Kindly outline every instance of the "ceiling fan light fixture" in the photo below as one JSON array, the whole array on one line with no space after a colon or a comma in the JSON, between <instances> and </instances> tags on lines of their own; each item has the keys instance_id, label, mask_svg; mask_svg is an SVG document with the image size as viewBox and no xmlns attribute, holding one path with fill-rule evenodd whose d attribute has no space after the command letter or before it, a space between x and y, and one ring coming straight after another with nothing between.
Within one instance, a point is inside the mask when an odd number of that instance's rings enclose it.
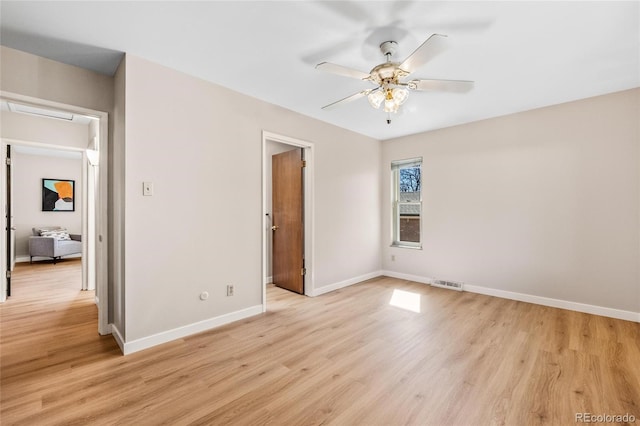
<instances>
[{"instance_id":1,"label":"ceiling fan light fixture","mask_svg":"<svg viewBox=\"0 0 640 426\"><path fill-rule=\"evenodd\" d=\"M404 103L408 97L408 91L403 88L395 87L397 88L387 88L385 93L383 97L384 99L384 111L388 113L396 113L399 109L400 105Z\"/></svg>"},{"instance_id":2,"label":"ceiling fan light fixture","mask_svg":"<svg viewBox=\"0 0 640 426\"><path fill-rule=\"evenodd\" d=\"M368 95L368 100L370 104L374 109L378 109L381 105L385 97L384 93L380 90L376 90Z\"/></svg>"},{"instance_id":3,"label":"ceiling fan light fixture","mask_svg":"<svg viewBox=\"0 0 640 426\"><path fill-rule=\"evenodd\" d=\"M385 101L384 108L384 112L391 113L396 113L398 110L400 105L396 103L393 99L386 99Z\"/></svg>"},{"instance_id":4,"label":"ceiling fan light fixture","mask_svg":"<svg viewBox=\"0 0 640 426\"><path fill-rule=\"evenodd\" d=\"M393 100L399 105L401 105L407 100L408 96L408 92L406 89L402 88L397 88L393 89Z\"/></svg>"}]
</instances>

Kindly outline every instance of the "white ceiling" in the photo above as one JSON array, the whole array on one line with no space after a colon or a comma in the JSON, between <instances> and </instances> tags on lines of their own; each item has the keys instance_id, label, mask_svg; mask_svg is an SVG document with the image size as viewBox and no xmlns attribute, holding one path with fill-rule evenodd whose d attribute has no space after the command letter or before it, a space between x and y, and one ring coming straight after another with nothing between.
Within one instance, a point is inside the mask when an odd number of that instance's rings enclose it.
<instances>
[{"instance_id":1,"label":"white ceiling","mask_svg":"<svg viewBox=\"0 0 640 426\"><path fill-rule=\"evenodd\" d=\"M382 140L622 90L640 86L640 2L582 2L386 1L360 2L308 1L160 2L0 2L1 44L112 75L123 52L133 54L317 119ZM390 38L400 43L396 59L404 59L432 33L448 34L450 48L414 73L411 78L467 79L477 82L469 93L412 93L390 126L385 123L386 113L372 109L364 98L328 112L319 107L372 86L368 83L314 70L317 62L329 61L367 72L383 59L376 46Z\"/></svg>"}]
</instances>

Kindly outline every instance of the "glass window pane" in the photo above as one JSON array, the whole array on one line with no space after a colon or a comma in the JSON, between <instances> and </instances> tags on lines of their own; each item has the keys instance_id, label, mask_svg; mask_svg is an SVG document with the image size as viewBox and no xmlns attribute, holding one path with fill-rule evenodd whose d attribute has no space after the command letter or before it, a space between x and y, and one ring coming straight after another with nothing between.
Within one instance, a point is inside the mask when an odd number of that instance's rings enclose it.
<instances>
[{"instance_id":1,"label":"glass window pane","mask_svg":"<svg viewBox=\"0 0 640 426\"><path fill-rule=\"evenodd\" d=\"M420 204L409 204L399 203L399 240L406 242L420 242Z\"/></svg>"},{"instance_id":2,"label":"glass window pane","mask_svg":"<svg viewBox=\"0 0 640 426\"><path fill-rule=\"evenodd\" d=\"M421 212L422 208L421 189L421 158L407 160L403 160L392 162L391 167L393 175L393 196L394 200L393 217L393 238L394 244L402 245L406 242L406 246L419 247L421 238Z\"/></svg>"},{"instance_id":3,"label":"glass window pane","mask_svg":"<svg viewBox=\"0 0 640 426\"><path fill-rule=\"evenodd\" d=\"M400 241L407 242L420 242L420 222L419 217L408 217L406 218L400 217Z\"/></svg>"},{"instance_id":4,"label":"glass window pane","mask_svg":"<svg viewBox=\"0 0 640 426\"><path fill-rule=\"evenodd\" d=\"M401 168L399 172L399 188L402 197L406 193L420 193L421 187L421 167L410 167L408 168Z\"/></svg>"}]
</instances>

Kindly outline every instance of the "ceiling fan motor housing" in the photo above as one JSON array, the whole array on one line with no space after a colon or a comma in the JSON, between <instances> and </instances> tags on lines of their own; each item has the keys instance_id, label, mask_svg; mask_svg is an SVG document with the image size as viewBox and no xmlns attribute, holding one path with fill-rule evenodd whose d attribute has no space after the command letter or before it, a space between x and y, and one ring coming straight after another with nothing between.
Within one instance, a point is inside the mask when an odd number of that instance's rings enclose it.
<instances>
[{"instance_id":1,"label":"ceiling fan motor housing","mask_svg":"<svg viewBox=\"0 0 640 426\"><path fill-rule=\"evenodd\" d=\"M371 80L379 85L391 84L398 85L398 79L408 74L404 71L400 69L398 63L391 62L388 62L375 66L370 72L370 76Z\"/></svg>"},{"instance_id":2,"label":"ceiling fan motor housing","mask_svg":"<svg viewBox=\"0 0 640 426\"><path fill-rule=\"evenodd\" d=\"M380 49L383 54L383 55L388 56L386 55L392 56L396 53L398 45L397 42L393 41L386 41L380 44Z\"/></svg>"},{"instance_id":3,"label":"ceiling fan motor housing","mask_svg":"<svg viewBox=\"0 0 640 426\"><path fill-rule=\"evenodd\" d=\"M389 60L396 52L398 45L398 43L394 41L386 41L379 45L381 51L387 58L387 62L378 65L370 71L370 80L375 83L386 88L390 85L398 85L398 79L407 75L408 73L399 68L400 63L392 62Z\"/></svg>"}]
</instances>

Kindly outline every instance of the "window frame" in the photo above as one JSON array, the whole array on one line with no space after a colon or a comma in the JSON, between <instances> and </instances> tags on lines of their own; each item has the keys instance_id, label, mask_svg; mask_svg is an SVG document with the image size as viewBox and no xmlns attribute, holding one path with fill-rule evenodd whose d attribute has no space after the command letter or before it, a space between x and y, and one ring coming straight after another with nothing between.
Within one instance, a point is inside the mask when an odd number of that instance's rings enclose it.
<instances>
[{"instance_id":1,"label":"window frame","mask_svg":"<svg viewBox=\"0 0 640 426\"><path fill-rule=\"evenodd\" d=\"M422 223L423 212L422 205L422 194L423 190L422 179L422 167L423 161L422 157L418 157L401 160L391 161L391 247L418 249L422 249L422 232L423 228ZM420 196L418 202L401 202L399 198L400 192L400 170L406 168L412 168L417 166L421 169ZM418 218L419 222L419 242L404 241L400 240L400 205L418 205L420 213Z\"/></svg>"}]
</instances>

